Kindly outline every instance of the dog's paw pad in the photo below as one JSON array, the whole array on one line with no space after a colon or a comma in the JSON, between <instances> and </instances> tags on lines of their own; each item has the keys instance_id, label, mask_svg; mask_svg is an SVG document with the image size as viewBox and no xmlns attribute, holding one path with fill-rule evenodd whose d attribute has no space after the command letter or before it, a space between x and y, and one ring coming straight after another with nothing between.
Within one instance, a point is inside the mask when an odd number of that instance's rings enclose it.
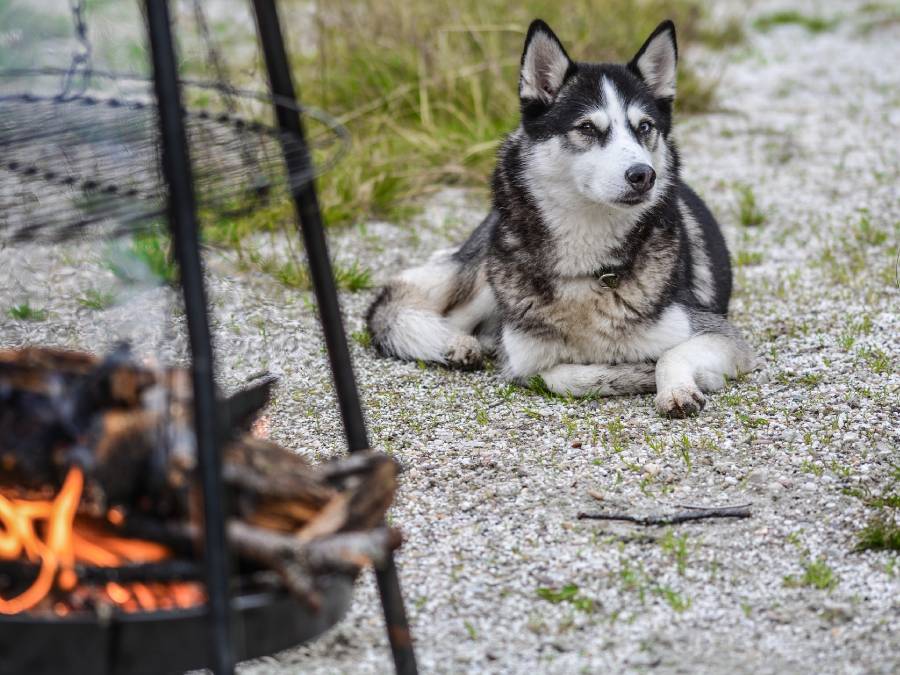
<instances>
[{"instance_id":1,"label":"dog's paw pad","mask_svg":"<svg viewBox=\"0 0 900 675\"><path fill-rule=\"evenodd\" d=\"M465 335L463 336L458 336L452 339L445 354L446 363L450 367L462 369L474 369L482 366L483 356L483 352L480 343L474 336Z\"/></svg>"},{"instance_id":2,"label":"dog's paw pad","mask_svg":"<svg viewBox=\"0 0 900 675\"><path fill-rule=\"evenodd\" d=\"M696 415L705 407L706 399L702 392L694 385L681 386L659 392L656 398L656 406L661 415L671 418L682 418Z\"/></svg>"}]
</instances>

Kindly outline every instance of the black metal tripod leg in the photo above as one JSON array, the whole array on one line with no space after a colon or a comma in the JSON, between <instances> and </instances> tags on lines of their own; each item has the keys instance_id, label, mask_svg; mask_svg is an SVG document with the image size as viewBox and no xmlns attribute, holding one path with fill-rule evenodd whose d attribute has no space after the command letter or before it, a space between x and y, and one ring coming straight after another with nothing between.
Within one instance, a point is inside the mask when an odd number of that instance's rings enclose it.
<instances>
[{"instance_id":1,"label":"black metal tripod leg","mask_svg":"<svg viewBox=\"0 0 900 675\"><path fill-rule=\"evenodd\" d=\"M282 139L288 174L292 182L292 193L307 254L349 449L351 452L369 448L365 424L342 321L337 291L333 276L316 193L311 174L311 161L305 141L302 121L297 110L275 104L280 129L287 132ZM389 557L387 565L376 573L379 590L396 670L400 675L412 675L418 672L397 573L393 557ZM296 98L275 0L254 0L253 4L261 43L274 97L294 102Z\"/></svg>"},{"instance_id":2,"label":"black metal tripod leg","mask_svg":"<svg viewBox=\"0 0 900 675\"><path fill-rule=\"evenodd\" d=\"M182 112L176 63L167 0L145 0L161 134L163 170L168 189L169 222L181 279L192 359L194 422L203 495L206 579L211 630L211 662L217 675L229 675L235 671L229 620L228 562L224 524L224 495L221 477L221 463L216 436L218 430L213 365L213 354L199 245L193 185Z\"/></svg>"}]
</instances>

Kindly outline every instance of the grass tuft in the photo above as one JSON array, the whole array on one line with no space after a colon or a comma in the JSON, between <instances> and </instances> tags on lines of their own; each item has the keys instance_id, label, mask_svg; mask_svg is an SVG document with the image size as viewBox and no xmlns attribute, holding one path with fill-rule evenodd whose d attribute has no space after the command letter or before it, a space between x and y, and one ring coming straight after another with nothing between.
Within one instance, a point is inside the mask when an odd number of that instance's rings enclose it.
<instances>
[{"instance_id":1,"label":"grass tuft","mask_svg":"<svg viewBox=\"0 0 900 675\"><path fill-rule=\"evenodd\" d=\"M683 596L678 592L666 586L657 586L655 592L663 598L675 612L683 612L690 608L692 604L690 598Z\"/></svg>"},{"instance_id":2,"label":"grass tuft","mask_svg":"<svg viewBox=\"0 0 900 675\"><path fill-rule=\"evenodd\" d=\"M765 221L765 215L760 209L757 203L755 194L751 186L744 184L740 184L736 186L738 193L738 214L740 225L747 227L752 227L762 225Z\"/></svg>"},{"instance_id":3,"label":"grass tuft","mask_svg":"<svg viewBox=\"0 0 900 675\"><path fill-rule=\"evenodd\" d=\"M883 515L873 516L868 523L857 535L857 543L854 550L858 551L871 550L885 550L900 551L900 525L895 518Z\"/></svg>"},{"instance_id":4,"label":"grass tuft","mask_svg":"<svg viewBox=\"0 0 900 675\"><path fill-rule=\"evenodd\" d=\"M804 563L804 571L800 577L789 575L784 578L784 585L791 588L804 587L811 587L820 590L831 590L838 586L838 579L834 572L827 564L824 559L809 560Z\"/></svg>"},{"instance_id":5,"label":"grass tuft","mask_svg":"<svg viewBox=\"0 0 900 675\"><path fill-rule=\"evenodd\" d=\"M372 273L370 269L360 266L355 260L350 266L334 265L334 271L335 279L339 287L352 292L356 292L368 289L372 287Z\"/></svg>"},{"instance_id":6,"label":"grass tuft","mask_svg":"<svg viewBox=\"0 0 900 675\"><path fill-rule=\"evenodd\" d=\"M92 288L85 291L83 295L78 298L78 304L84 308L97 311L103 310L113 305L115 301L115 294L97 289Z\"/></svg>"},{"instance_id":7,"label":"grass tuft","mask_svg":"<svg viewBox=\"0 0 900 675\"><path fill-rule=\"evenodd\" d=\"M581 595L578 586L574 584L568 584L559 589L555 589L544 587L537 589L537 595L541 598L554 604L567 603L579 610L589 613L594 611L594 601Z\"/></svg>"},{"instance_id":8,"label":"grass tuft","mask_svg":"<svg viewBox=\"0 0 900 675\"><path fill-rule=\"evenodd\" d=\"M37 322L46 320L50 313L45 309L32 307L27 301L11 307L7 311L8 316L14 319L22 321L33 321Z\"/></svg>"},{"instance_id":9,"label":"grass tuft","mask_svg":"<svg viewBox=\"0 0 900 675\"><path fill-rule=\"evenodd\" d=\"M763 260L763 255L761 252L755 251L740 250L735 256L734 261L735 266L740 267L753 266L761 264Z\"/></svg>"},{"instance_id":10,"label":"grass tuft","mask_svg":"<svg viewBox=\"0 0 900 675\"><path fill-rule=\"evenodd\" d=\"M366 328L361 330L352 332L351 337L359 346L365 349L371 347L373 338L370 332Z\"/></svg>"},{"instance_id":11,"label":"grass tuft","mask_svg":"<svg viewBox=\"0 0 900 675\"><path fill-rule=\"evenodd\" d=\"M893 364L890 355L882 349L875 347L861 349L859 353L871 370L877 374L890 374L893 370Z\"/></svg>"},{"instance_id":12,"label":"grass tuft","mask_svg":"<svg viewBox=\"0 0 900 675\"><path fill-rule=\"evenodd\" d=\"M546 398L555 398L555 393L550 390L543 379L540 375L534 375L528 380L527 387L529 389L533 392Z\"/></svg>"},{"instance_id":13,"label":"grass tuft","mask_svg":"<svg viewBox=\"0 0 900 675\"><path fill-rule=\"evenodd\" d=\"M791 25L801 26L810 32L816 34L828 31L837 26L837 20L829 20L822 17L806 15L794 10L785 10L764 15L756 19L753 24L755 29L766 32L780 26Z\"/></svg>"},{"instance_id":14,"label":"grass tuft","mask_svg":"<svg viewBox=\"0 0 900 675\"><path fill-rule=\"evenodd\" d=\"M687 542L688 540L687 535L680 536L676 536L670 528L660 542L661 549L673 557L676 563L676 568L679 575L683 577L686 571L688 553Z\"/></svg>"},{"instance_id":15,"label":"grass tuft","mask_svg":"<svg viewBox=\"0 0 900 675\"><path fill-rule=\"evenodd\" d=\"M251 267L272 277L285 286L300 290L308 290L312 289L312 283L306 263L292 255L289 259L285 260L269 256L265 256L256 251L251 250L242 253L242 259L245 267ZM332 261L332 270L338 288L352 292L358 292L372 287L372 272L369 268L361 266L356 260L348 266Z\"/></svg>"},{"instance_id":16,"label":"grass tuft","mask_svg":"<svg viewBox=\"0 0 900 675\"><path fill-rule=\"evenodd\" d=\"M863 244L876 247L882 245L888 241L888 233L877 225L873 223L868 211L864 210L861 214L855 229L855 236L858 241Z\"/></svg>"},{"instance_id":17,"label":"grass tuft","mask_svg":"<svg viewBox=\"0 0 900 675\"><path fill-rule=\"evenodd\" d=\"M134 237L126 249L119 251L114 251L107 259L106 263L111 272L118 278L128 282L132 282L145 280L148 275L157 281L167 284L176 284L178 277L177 267L173 259L170 240L167 235L155 233L142 233Z\"/></svg>"}]
</instances>

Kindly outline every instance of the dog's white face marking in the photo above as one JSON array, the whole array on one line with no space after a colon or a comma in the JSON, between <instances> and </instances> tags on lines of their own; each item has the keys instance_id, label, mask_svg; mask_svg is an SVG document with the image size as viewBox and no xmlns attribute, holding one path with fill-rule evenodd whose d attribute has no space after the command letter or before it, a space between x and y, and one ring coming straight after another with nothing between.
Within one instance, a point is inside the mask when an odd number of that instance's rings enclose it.
<instances>
[{"instance_id":1,"label":"dog's white face marking","mask_svg":"<svg viewBox=\"0 0 900 675\"><path fill-rule=\"evenodd\" d=\"M604 78L602 86L603 96L603 106L592 116L608 119L604 142L593 143L587 151L571 158L571 167L573 184L583 197L595 202L612 203L630 193L631 188L625 176L627 170L638 163L653 166L653 160L648 151L636 137L631 127L625 108L618 91L608 79Z\"/></svg>"},{"instance_id":2,"label":"dog's white face marking","mask_svg":"<svg viewBox=\"0 0 900 675\"><path fill-rule=\"evenodd\" d=\"M570 203L576 209L582 204L594 210L599 203L612 209L625 212L636 218L648 207L667 184L667 150L649 115L639 103L625 104L619 91L608 78L603 78L602 86L603 98L595 109L586 112L581 123L591 123L596 130L596 137L576 128L565 135L548 139L533 146L531 160L527 169L531 185L539 192L552 189L562 202ZM651 166L657 174L657 182L638 205L623 204L619 201L634 193L626 177L627 169L640 164ZM641 128L645 121L649 126Z\"/></svg>"},{"instance_id":3,"label":"dog's white face marking","mask_svg":"<svg viewBox=\"0 0 900 675\"><path fill-rule=\"evenodd\" d=\"M648 118L649 116L641 105L634 103L628 105L627 113L627 117L632 128L637 129L642 121Z\"/></svg>"},{"instance_id":4,"label":"dog's white face marking","mask_svg":"<svg viewBox=\"0 0 900 675\"><path fill-rule=\"evenodd\" d=\"M606 133L609 129L611 122L611 118L605 109L600 109L587 116L588 118L601 133Z\"/></svg>"}]
</instances>

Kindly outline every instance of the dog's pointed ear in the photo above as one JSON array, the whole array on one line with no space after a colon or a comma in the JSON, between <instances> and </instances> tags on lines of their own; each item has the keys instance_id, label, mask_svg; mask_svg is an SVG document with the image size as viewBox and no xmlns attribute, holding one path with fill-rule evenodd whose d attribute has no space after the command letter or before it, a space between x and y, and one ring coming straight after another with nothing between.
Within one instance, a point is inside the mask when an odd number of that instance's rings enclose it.
<instances>
[{"instance_id":1,"label":"dog's pointed ear","mask_svg":"<svg viewBox=\"0 0 900 675\"><path fill-rule=\"evenodd\" d=\"M661 23L652 33L628 65L628 68L644 81L657 99L674 100L676 87L677 46L675 28L672 21L667 20Z\"/></svg>"},{"instance_id":2,"label":"dog's pointed ear","mask_svg":"<svg viewBox=\"0 0 900 675\"><path fill-rule=\"evenodd\" d=\"M524 101L536 101L548 105L553 102L566 79L570 69L573 65L559 39L544 21L537 19L529 26L521 62L519 89L520 98Z\"/></svg>"}]
</instances>

